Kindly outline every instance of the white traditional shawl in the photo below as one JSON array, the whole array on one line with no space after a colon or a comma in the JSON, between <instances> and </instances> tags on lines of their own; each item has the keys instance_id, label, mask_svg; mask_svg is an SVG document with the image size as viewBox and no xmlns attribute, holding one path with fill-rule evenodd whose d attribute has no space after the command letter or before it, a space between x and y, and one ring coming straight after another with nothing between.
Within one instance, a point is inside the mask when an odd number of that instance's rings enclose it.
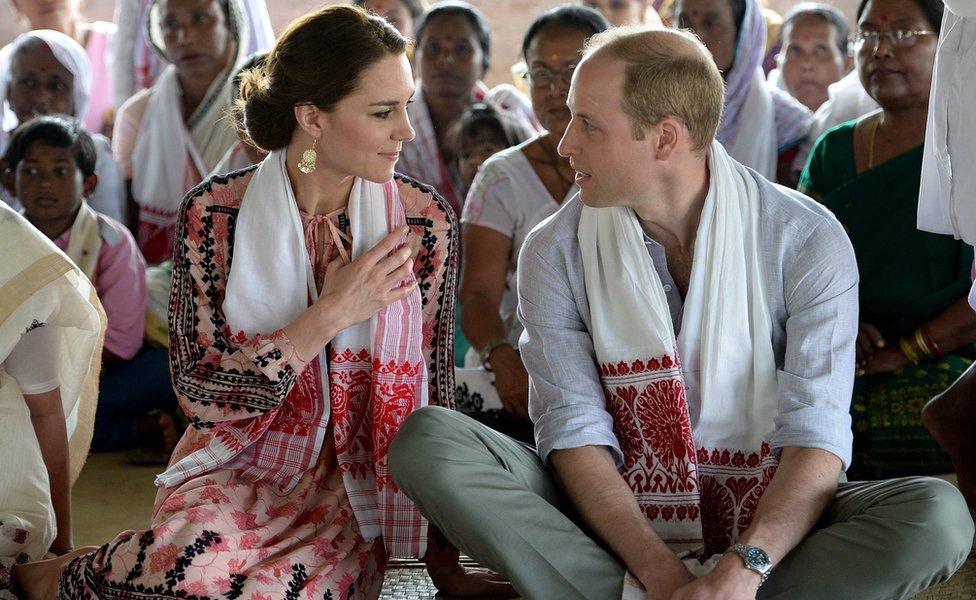
<instances>
[{"instance_id":1,"label":"white traditional shawl","mask_svg":"<svg viewBox=\"0 0 976 600\"><path fill-rule=\"evenodd\" d=\"M72 261L85 275L91 283L96 284L96 274L99 255L102 245L102 241L99 224L96 213L88 206L87 202L83 200L70 231L69 241L65 252Z\"/></svg>"},{"instance_id":2,"label":"white traditional shawl","mask_svg":"<svg viewBox=\"0 0 976 600\"><path fill-rule=\"evenodd\" d=\"M133 153L132 194L138 205L149 208L156 225L165 226L174 223L183 197L187 190L187 169L192 165L201 179L212 171L230 147L238 141L236 127L226 108L231 104L231 78L246 57L249 40L248 19L239 0L228 0L227 5L235 52L225 70L215 78L196 111L185 122L181 110L182 91L175 66L168 66L156 80L140 125ZM152 13L158 7L151 3L148 27L150 41L162 55L162 37L159 31L159 16Z\"/></svg>"},{"instance_id":3,"label":"white traditional shawl","mask_svg":"<svg viewBox=\"0 0 976 600\"><path fill-rule=\"evenodd\" d=\"M0 479L0 523L0 557L11 557L23 552L33 559L41 558L56 535L47 471L32 429L30 415L17 382L3 370L3 364L26 331L39 326L58 327L61 331L59 382L68 433L71 481L76 479L85 461L93 429L102 346L106 321L94 287L56 246L44 237L20 215L0 203L0 315L0 457L3 475Z\"/></svg>"},{"instance_id":4,"label":"white traditional shawl","mask_svg":"<svg viewBox=\"0 0 976 600\"><path fill-rule=\"evenodd\" d=\"M764 292L761 227L761 191L752 173L731 159L719 143L714 141L709 151L710 190L702 211L680 337L676 340L664 291L643 239L642 227L632 209L621 207L596 209L584 206L578 231L594 346L615 431L624 454L623 474L657 533L676 552L689 552L702 559L724 551L751 519L755 503L771 477L776 462L764 440L773 431L777 405L776 371L771 339L771 320ZM700 398L697 423L690 423L688 398ZM725 484L736 479L751 482L732 494Z\"/></svg>"},{"instance_id":5,"label":"white traditional shawl","mask_svg":"<svg viewBox=\"0 0 976 600\"><path fill-rule=\"evenodd\" d=\"M387 468L386 451L407 414L428 403L428 378L423 352L423 326L419 288L406 299L387 306L370 319L342 330L301 373L283 407L291 422L281 422L276 416L255 427L223 423L212 444L186 457L157 478L160 483L170 486L219 466L238 469L249 479L277 483L285 494L318 462L328 424L333 421L337 459L345 487L363 536L370 539L382 535L389 556L422 556L426 545L426 523L414 505L397 488ZM284 150L271 153L253 174L243 198L234 233L234 255L222 308L233 336L245 338L272 333L290 324L318 298L318 292L298 208L286 170ZM406 222L395 181L375 183L356 178L348 203L353 260L365 253L391 231Z\"/></svg>"}]
</instances>

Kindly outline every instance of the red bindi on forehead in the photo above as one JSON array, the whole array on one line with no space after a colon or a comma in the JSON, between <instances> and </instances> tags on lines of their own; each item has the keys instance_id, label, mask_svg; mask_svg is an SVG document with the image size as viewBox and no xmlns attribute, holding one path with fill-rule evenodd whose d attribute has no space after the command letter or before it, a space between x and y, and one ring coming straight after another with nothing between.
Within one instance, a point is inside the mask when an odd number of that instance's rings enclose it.
<instances>
[{"instance_id":1,"label":"red bindi on forehead","mask_svg":"<svg viewBox=\"0 0 976 600\"><path fill-rule=\"evenodd\" d=\"M886 23L889 21L889 17L886 15L882 15L881 14L880 19L882 23Z\"/></svg>"}]
</instances>

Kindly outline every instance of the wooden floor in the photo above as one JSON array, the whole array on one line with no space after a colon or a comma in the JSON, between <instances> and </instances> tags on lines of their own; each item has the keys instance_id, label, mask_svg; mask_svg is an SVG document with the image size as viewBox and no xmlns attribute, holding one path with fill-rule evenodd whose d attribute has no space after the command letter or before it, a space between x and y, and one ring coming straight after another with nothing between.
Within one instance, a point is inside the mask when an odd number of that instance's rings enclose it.
<instances>
[{"instance_id":1,"label":"wooden floor","mask_svg":"<svg viewBox=\"0 0 976 600\"><path fill-rule=\"evenodd\" d=\"M149 524L155 493L153 482L156 474L162 471L163 467L137 467L129 465L124 453L92 454L73 490L73 508L74 538L76 546L105 544L123 530L144 528ZM435 598L436 590L419 563L406 561L394 561L388 569L381 598L385 600L430 600ZM976 600L976 558L972 554L969 560L951 580L917 596L914 600Z\"/></svg>"}]
</instances>

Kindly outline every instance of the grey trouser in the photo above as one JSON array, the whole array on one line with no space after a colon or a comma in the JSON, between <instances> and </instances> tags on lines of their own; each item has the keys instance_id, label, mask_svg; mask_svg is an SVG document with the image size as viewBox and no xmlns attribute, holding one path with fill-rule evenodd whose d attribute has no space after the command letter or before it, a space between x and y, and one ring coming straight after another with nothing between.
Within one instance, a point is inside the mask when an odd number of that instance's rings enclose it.
<instances>
[{"instance_id":1,"label":"grey trouser","mask_svg":"<svg viewBox=\"0 0 976 600\"><path fill-rule=\"evenodd\" d=\"M620 598L625 569L617 558L588 533L549 471L533 450L459 413L432 406L416 411L406 420L390 448L389 465L396 482L453 544L483 565L508 575L517 590L529 600L570 599L614 600ZM973 541L974 525L961 494L950 484L938 479L917 477L886 481L840 483L835 501L828 507L814 531L778 564L757 597L785 599L861 600L907 598L950 577L965 561Z\"/></svg>"}]
</instances>

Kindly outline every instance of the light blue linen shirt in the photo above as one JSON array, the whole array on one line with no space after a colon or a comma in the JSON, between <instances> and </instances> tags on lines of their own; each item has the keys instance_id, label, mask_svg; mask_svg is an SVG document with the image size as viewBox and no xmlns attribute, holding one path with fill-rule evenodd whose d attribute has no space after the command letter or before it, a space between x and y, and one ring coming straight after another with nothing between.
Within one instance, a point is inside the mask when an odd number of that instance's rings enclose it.
<instances>
[{"instance_id":1,"label":"light blue linen shirt","mask_svg":"<svg viewBox=\"0 0 976 600\"><path fill-rule=\"evenodd\" d=\"M777 371L778 411L770 444L776 451L792 446L822 449L836 455L847 469L851 459L852 435L849 411L855 366L855 345L858 323L858 273L854 253L846 233L830 212L802 194L770 183L753 173L761 188L764 284L771 319L772 341ZM577 195L529 235L521 251L518 266L519 317L526 329L520 340L521 355L530 376L529 412L534 424L538 454L545 463L552 451L592 445L608 447L619 468L623 458L605 402L590 332L590 312L586 297L577 231L583 204ZM646 246L664 287L677 335L684 303L669 271L664 247L645 235ZM699 413L697 401L689 397L689 411L693 428Z\"/></svg>"}]
</instances>

